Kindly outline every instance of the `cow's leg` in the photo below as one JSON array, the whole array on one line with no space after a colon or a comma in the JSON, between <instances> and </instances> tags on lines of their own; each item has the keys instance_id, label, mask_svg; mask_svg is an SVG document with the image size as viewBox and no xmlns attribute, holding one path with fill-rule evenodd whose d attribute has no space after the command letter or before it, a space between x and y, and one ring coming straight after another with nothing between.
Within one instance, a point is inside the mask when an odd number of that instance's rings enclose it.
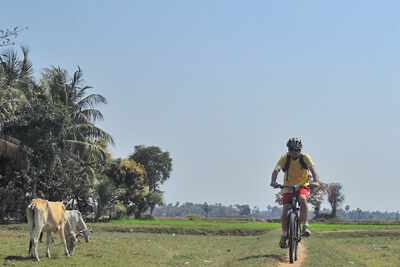
<instances>
[{"instance_id":1,"label":"cow's leg","mask_svg":"<svg viewBox=\"0 0 400 267\"><path fill-rule=\"evenodd\" d=\"M34 258L34 251L33 247L34 241L33 243L34 237L34 222L33 213L29 206L26 210L28 220L28 224L30 239L28 256Z\"/></svg>"},{"instance_id":2,"label":"cow's leg","mask_svg":"<svg viewBox=\"0 0 400 267\"><path fill-rule=\"evenodd\" d=\"M33 238L33 245L32 249L33 257L37 259L36 260L40 261L38 254L38 241L40 237L41 231L42 230L38 227L36 227L35 230L35 234Z\"/></svg>"},{"instance_id":3,"label":"cow's leg","mask_svg":"<svg viewBox=\"0 0 400 267\"><path fill-rule=\"evenodd\" d=\"M47 232L47 245L46 256L50 258L51 258L50 252L49 249L52 237L51 239L51 232Z\"/></svg>"},{"instance_id":4,"label":"cow's leg","mask_svg":"<svg viewBox=\"0 0 400 267\"><path fill-rule=\"evenodd\" d=\"M65 251L65 255L67 256L71 256L70 255L68 251L67 246L66 239L64 231L64 227L60 227L59 231L60 233L61 240L64 246Z\"/></svg>"},{"instance_id":5,"label":"cow's leg","mask_svg":"<svg viewBox=\"0 0 400 267\"><path fill-rule=\"evenodd\" d=\"M28 256L32 256L30 257L35 258L34 253L34 231L33 233L32 229L30 229L30 238L29 249Z\"/></svg>"}]
</instances>

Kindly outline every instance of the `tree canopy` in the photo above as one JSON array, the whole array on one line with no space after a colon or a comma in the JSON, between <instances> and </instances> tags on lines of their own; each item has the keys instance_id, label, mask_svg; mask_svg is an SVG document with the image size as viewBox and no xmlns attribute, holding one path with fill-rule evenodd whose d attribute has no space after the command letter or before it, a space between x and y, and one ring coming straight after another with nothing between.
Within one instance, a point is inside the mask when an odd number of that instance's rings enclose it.
<instances>
[{"instance_id":1,"label":"tree canopy","mask_svg":"<svg viewBox=\"0 0 400 267\"><path fill-rule=\"evenodd\" d=\"M168 179L170 178L170 174L172 171L172 160L170 156L169 152L163 152L159 147L155 146L150 146L138 145L134 147L134 152L128 157L131 159L145 167L149 183L149 191L151 192L158 188L162 184Z\"/></svg>"},{"instance_id":2,"label":"tree canopy","mask_svg":"<svg viewBox=\"0 0 400 267\"><path fill-rule=\"evenodd\" d=\"M92 87L85 85L82 78L82 71L79 67L71 78L64 69L54 67L44 70L38 83L33 75L33 66L28 57L29 51L28 47L22 47L23 59L19 58L18 53L12 49L6 50L0 54L0 184L8 191L3 191L0 214L2 219L6 214L23 213L24 207L31 198L39 197L57 201L75 198L88 199L96 177L93 167L97 164L104 164L110 158L107 148L107 144L114 145L114 140L107 132L97 127L94 122L102 118L101 112L94 108L100 104L107 104L106 98L98 94L86 94ZM11 194L26 196L15 201ZM16 209L11 208L18 205Z\"/></svg>"}]
</instances>

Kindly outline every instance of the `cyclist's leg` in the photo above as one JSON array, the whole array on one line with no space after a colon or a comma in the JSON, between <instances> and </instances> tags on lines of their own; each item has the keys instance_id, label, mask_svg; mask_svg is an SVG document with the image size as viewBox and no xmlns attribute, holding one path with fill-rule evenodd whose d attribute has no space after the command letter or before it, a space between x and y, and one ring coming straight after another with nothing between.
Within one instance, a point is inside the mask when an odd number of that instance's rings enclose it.
<instances>
[{"instance_id":1,"label":"cyclist's leg","mask_svg":"<svg viewBox=\"0 0 400 267\"><path fill-rule=\"evenodd\" d=\"M283 209L281 217L281 224L282 232L287 232L287 218L288 210L290 209L291 205L290 203L287 203L283 205Z\"/></svg>"},{"instance_id":2,"label":"cyclist's leg","mask_svg":"<svg viewBox=\"0 0 400 267\"><path fill-rule=\"evenodd\" d=\"M279 245L282 248L286 248L287 246L287 217L288 219L287 213L290 208L290 203L287 203L283 205L283 210L281 218L281 225L282 231L280 240Z\"/></svg>"},{"instance_id":3,"label":"cyclist's leg","mask_svg":"<svg viewBox=\"0 0 400 267\"><path fill-rule=\"evenodd\" d=\"M299 199L300 211L302 222L303 223L307 222L308 220L308 211L307 196L304 194L300 194Z\"/></svg>"},{"instance_id":4,"label":"cyclist's leg","mask_svg":"<svg viewBox=\"0 0 400 267\"><path fill-rule=\"evenodd\" d=\"M300 210L301 218L303 226L303 235L306 237L310 236L311 234L308 223L308 212L307 195L305 194L301 194L300 192L299 198Z\"/></svg>"}]
</instances>

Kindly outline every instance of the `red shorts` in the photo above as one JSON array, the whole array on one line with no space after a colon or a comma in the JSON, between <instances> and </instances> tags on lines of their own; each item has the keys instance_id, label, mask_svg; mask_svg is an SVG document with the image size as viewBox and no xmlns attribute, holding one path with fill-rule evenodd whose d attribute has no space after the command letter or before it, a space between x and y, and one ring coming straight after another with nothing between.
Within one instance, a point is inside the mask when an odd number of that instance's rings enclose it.
<instances>
[{"instance_id":1,"label":"red shorts","mask_svg":"<svg viewBox=\"0 0 400 267\"><path fill-rule=\"evenodd\" d=\"M288 203L290 203L292 200L292 195L294 194L290 193L284 193L283 196L283 204ZM307 198L309 195L310 190L309 189L301 188L301 189L297 191L297 197L299 200L299 195L302 194L306 195Z\"/></svg>"}]
</instances>

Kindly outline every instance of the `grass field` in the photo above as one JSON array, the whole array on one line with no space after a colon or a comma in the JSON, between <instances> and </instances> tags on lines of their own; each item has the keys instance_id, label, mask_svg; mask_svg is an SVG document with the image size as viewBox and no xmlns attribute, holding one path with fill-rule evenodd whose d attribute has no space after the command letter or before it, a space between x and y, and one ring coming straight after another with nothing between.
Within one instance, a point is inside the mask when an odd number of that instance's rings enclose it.
<instances>
[{"instance_id":1,"label":"grass field","mask_svg":"<svg viewBox=\"0 0 400 267\"><path fill-rule=\"evenodd\" d=\"M28 257L29 235L26 224L0 225L0 256L3 266L277 266L287 258L287 250L283 250L278 247L279 235L279 224L263 223L227 223L192 221L155 221L151 222L135 221L126 221L109 223L87 224L96 232L91 235L91 243L80 242L77 246L74 255L68 258L63 253L63 249L59 237L54 235L56 241L50 248L53 259L45 258L46 243L39 243L39 254L41 261L37 262ZM398 245L398 240L400 236L400 227L391 225L338 225L312 224L313 236L304 240L305 247L308 255L304 266L397 266L400 261L400 249Z\"/></svg>"}]
</instances>

